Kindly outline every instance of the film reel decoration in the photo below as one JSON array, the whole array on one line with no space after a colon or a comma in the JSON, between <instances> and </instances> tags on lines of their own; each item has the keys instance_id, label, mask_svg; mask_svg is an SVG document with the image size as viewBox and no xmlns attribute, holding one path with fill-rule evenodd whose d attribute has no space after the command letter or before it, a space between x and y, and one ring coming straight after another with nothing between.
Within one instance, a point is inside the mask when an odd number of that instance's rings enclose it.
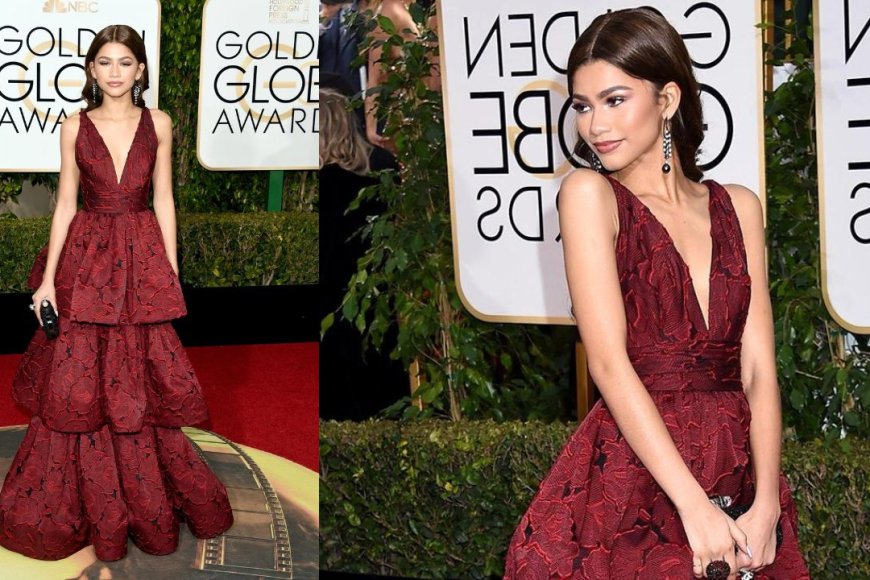
<instances>
[{"instance_id":1,"label":"film reel decoration","mask_svg":"<svg viewBox=\"0 0 870 580\"><path fill-rule=\"evenodd\" d=\"M196 568L204 571L251 575L263 578L293 579L293 570L290 537L285 515L278 496L264 473L252 458L240 446L217 434L197 429L183 428L185 433L194 445L197 451L226 486L229 495L235 521L233 527L221 536L199 542L195 564Z\"/></svg>"}]
</instances>

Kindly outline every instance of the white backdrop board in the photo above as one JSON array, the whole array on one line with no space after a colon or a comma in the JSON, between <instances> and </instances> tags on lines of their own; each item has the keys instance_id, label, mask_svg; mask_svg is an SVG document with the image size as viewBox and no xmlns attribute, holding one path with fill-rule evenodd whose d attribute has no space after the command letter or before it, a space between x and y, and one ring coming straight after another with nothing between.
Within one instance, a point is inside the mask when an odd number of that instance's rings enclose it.
<instances>
[{"instance_id":1,"label":"white backdrop board","mask_svg":"<svg viewBox=\"0 0 870 580\"><path fill-rule=\"evenodd\" d=\"M825 303L830 314L841 325L855 333L870 334L870 302L866 299L870 284L870 106L870 33L870 1L846 0L842 2L815 2L813 19L815 28L817 141L819 186L822 289Z\"/></svg>"},{"instance_id":2,"label":"white backdrop board","mask_svg":"<svg viewBox=\"0 0 870 580\"><path fill-rule=\"evenodd\" d=\"M197 149L198 161L209 170L251 170L316 169L318 165L318 92L319 72L317 56L319 2L314 0L207 0L203 10Z\"/></svg>"},{"instance_id":3,"label":"white backdrop board","mask_svg":"<svg viewBox=\"0 0 870 580\"><path fill-rule=\"evenodd\" d=\"M555 201L561 179L573 168L567 158L575 143L574 116L567 93L565 71L568 55L577 37L597 15L611 9L634 7L638 2L611 0L587 0L567 4L561 0L509 0L493 1L439 0L438 8L454 250L457 284L464 304L476 317L491 321L572 324ZM723 3L661 0L647 2L666 16L685 39L701 86L706 130L700 158L706 177L725 183L742 183L763 197L763 70L760 31L755 26L761 19L760 1L742 0Z\"/></svg>"},{"instance_id":4,"label":"white backdrop board","mask_svg":"<svg viewBox=\"0 0 870 580\"><path fill-rule=\"evenodd\" d=\"M159 80L159 39L161 6L158 0L129 1L125 0L19 0L15 2L3 2L0 20L0 171L23 172L58 172L60 167L59 133L62 120L87 105L80 95L85 82L84 62L87 51L97 32L110 24L128 24L143 36L149 68L149 89L142 94L148 107L157 107Z\"/></svg>"}]
</instances>

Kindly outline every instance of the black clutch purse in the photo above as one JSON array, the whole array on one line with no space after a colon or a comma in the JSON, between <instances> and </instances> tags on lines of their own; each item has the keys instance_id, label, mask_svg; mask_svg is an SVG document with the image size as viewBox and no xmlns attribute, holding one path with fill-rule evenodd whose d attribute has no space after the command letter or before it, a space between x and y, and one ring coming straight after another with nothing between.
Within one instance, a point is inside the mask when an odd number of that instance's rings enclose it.
<instances>
[{"instance_id":1,"label":"black clutch purse","mask_svg":"<svg viewBox=\"0 0 870 580\"><path fill-rule=\"evenodd\" d=\"M48 339L55 339L59 334L59 327L57 314L50 302L47 300L42 300L40 307L40 315L42 323L42 327Z\"/></svg>"},{"instance_id":2,"label":"black clutch purse","mask_svg":"<svg viewBox=\"0 0 870 580\"><path fill-rule=\"evenodd\" d=\"M715 496L709 498L711 502L718 506L730 517L735 520L750 509L751 504L733 504L733 499L729 496ZM778 548L782 542L783 534L780 519L776 525L775 535ZM738 580L750 580L754 579L754 573L751 571L738 571Z\"/></svg>"}]
</instances>

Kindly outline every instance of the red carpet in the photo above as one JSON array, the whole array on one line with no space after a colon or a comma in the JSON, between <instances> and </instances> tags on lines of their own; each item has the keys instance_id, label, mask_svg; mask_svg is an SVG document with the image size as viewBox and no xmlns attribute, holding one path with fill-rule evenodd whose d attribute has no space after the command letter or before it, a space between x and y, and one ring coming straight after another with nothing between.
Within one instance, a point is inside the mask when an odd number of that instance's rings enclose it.
<instances>
[{"instance_id":1,"label":"red carpet","mask_svg":"<svg viewBox=\"0 0 870 580\"><path fill-rule=\"evenodd\" d=\"M318 343L291 343L284 344L244 345L212 347L191 347L187 350L201 383L211 416L210 422L199 426L224 436L233 441L288 458L313 470L318 470ZM30 417L12 401L10 386L21 355L0 355L0 426L27 424Z\"/></svg>"}]
</instances>

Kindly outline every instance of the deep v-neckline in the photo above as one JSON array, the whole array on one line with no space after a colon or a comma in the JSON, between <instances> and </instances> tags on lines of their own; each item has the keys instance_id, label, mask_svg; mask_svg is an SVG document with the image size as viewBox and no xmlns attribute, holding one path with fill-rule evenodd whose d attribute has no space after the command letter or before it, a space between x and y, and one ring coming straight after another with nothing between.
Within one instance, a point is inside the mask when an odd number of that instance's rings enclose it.
<instances>
[{"instance_id":1,"label":"deep v-neckline","mask_svg":"<svg viewBox=\"0 0 870 580\"><path fill-rule=\"evenodd\" d=\"M668 245L673 251L682 268L691 288L694 303L701 317L702 330L709 335L712 325L712 311L714 284L713 279L718 249L716 239L714 218L714 188L708 179L701 183L708 189L708 211L710 222L711 255L709 271L707 276L708 286L707 313L705 317L690 268L675 244L672 237L664 225L644 202L626 186L617 181L637 202L664 236Z\"/></svg>"},{"instance_id":2,"label":"deep v-neckline","mask_svg":"<svg viewBox=\"0 0 870 580\"><path fill-rule=\"evenodd\" d=\"M120 188L123 182L132 151L141 129L145 112L144 107L140 113L140 115L134 134L127 151L122 167L120 176L118 175L117 166L111 152L96 125L90 117L86 115L94 130L101 144L108 156L111 163L115 180L115 187Z\"/></svg>"}]
</instances>

